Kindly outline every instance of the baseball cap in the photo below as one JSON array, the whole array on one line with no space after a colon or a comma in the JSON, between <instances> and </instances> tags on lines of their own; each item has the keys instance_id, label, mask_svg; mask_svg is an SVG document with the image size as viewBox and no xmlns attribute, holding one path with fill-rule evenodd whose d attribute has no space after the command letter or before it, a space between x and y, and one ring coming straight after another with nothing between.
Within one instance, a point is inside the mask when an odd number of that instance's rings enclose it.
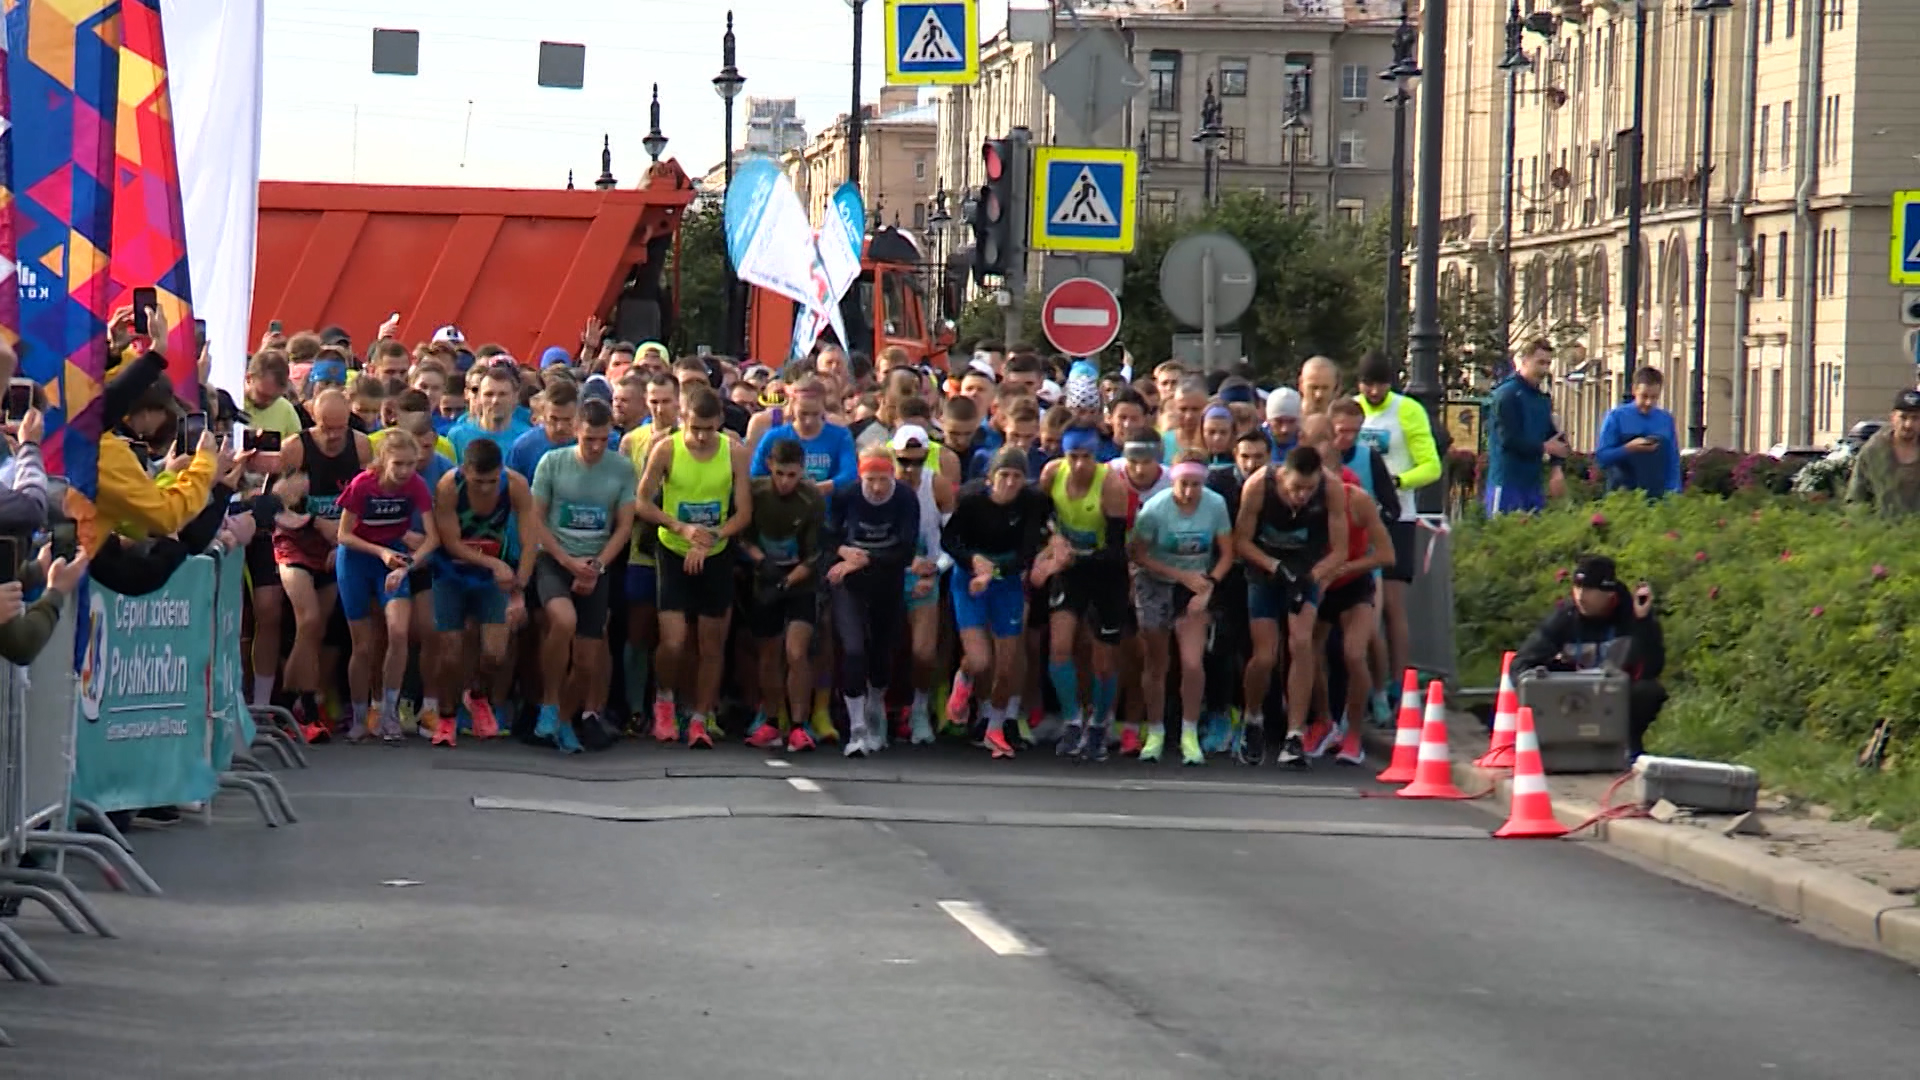
<instances>
[{"instance_id":1,"label":"baseball cap","mask_svg":"<svg viewBox=\"0 0 1920 1080\"><path fill-rule=\"evenodd\" d=\"M639 344L636 350L636 358L646 358L650 356L664 363L670 361L670 353L664 345L658 342L650 341Z\"/></svg>"},{"instance_id":2,"label":"baseball cap","mask_svg":"<svg viewBox=\"0 0 1920 1080\"><path fill-rule=\"evenodd\" d=\"M908 424L900 427L893 434L889 442L890 449L897 451L926 449L930 443L930 438L925 428L915 424Z\"/></svg>"},{"instance_id":3,"label":"baseball cap","mask_svg":"<svg viewBox=\"0 0 1920 1080\"><path fill-rule=\"evenodd\" d=\"M976 353L969 363L966 373L978 373L997 383L998 379L990 359L984 354Z\"/></svg>"},{"instance_id":4,"label":"baseball cap","mask_svg":"<svg viewBox=\"0 0 1920 1080\"><path fill-rule=\"evenodd\" d=\"M350 344L351 339L349 334L342 328L336 325L327 327L320 332L320 339L323 345L343 345Z\"/></svg>"},{"instance_id":5,"label":"baseball cap","mask_svg":"<svg viewBox=\"0 0 1920 1080\"><path fill-rule=\"evenodd\" d=\"M589 377L581 384L580 395L582 400L597 399L610 404L612 400L612 387L604 375L595 374Z\"/></svg>"},{"instance_id":6,"label":"baseball cap","mask_svg":"<svg viewBox=\"0 0 1920 1080\"><path fill-rule=\"evenodd\" d=\"M1270 393L1266 401L1268 420L1284 418L1299 419L1301 415L1302 403L1297 391L1288 387L1282 387Z\"/></svg>"},{"instance_id":7,"label":"baseball cap","mask_svg":"<svg viewBox=\"0 0 1920 1080\"><path fill-rule=\"evenodd\" d=\"M466 339L457 327L450 324L441 327L433 335L432 342L450 344L457 346L462 346L466 344Z\"/></svg>"},{"instance_id":8,"label":"baseball cap","mask_svg":"<svg viewBox=\"0 0 1920 1080\"><path fill-rule=\"evenodd\" d=\"M1612 588L1618 584L1615 561L1607 556L1589 555L1578 560L1573 575L1573 583L1583 588Z\"/></svg>"},{"instance_id":9,"label":"baseball cap","mask_svg":"<svg viewBox=\"0 0 1920 1080\"><path fill-rule=\"evenodd\" d=\"M565 348L558 346L549 346L542 352L539 366L543 368L557 364L562 365L569 364L572 358L570 353Z\"/></svg>"},{"instance_id":10,"label":"baseball cap","mask_svg":"<svg viewBox=\"0 0 1920 1080\"><path fill-rule=\"evenodd\" d=\"M1898 412L1911 412L1920 411L1920 390L1908 389L1900 392L1896 397L1893 409Z\"/></svg>"}]
</instances>

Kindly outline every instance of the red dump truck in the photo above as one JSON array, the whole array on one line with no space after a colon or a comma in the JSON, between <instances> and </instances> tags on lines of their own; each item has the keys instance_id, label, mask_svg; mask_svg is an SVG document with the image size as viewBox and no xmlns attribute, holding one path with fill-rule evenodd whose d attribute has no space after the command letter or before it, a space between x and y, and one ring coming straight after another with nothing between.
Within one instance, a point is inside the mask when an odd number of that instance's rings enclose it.
<instances>
[{"instance_id":1,"label":"red dump truck","mask_svg":"<svg viewBox=\"0 0 1920 1080\"><path fill-rule=\"evenodd\" d=\"M680 242L680 222L698 194L677 161L655 163L638 190L543 190L276 182L262 182L251 337L256 342L274 319L290 327L343 326L363 338L395 312L401 313L400 340L423 341L440 325L455 324L474 342L497 342L528 363L547 345L574 348L587 317L598 316L624 341L665 340L673 333L678 285L667 264ZM906 235L884 228L868 238L861 277L841 305L855 348L874 354L892 345L945 371L953 331L935 318L918 272L919 251ZM793 302L758 289L748 289L748 355L776 366L787 358L795 317Z\"/></svg>"}]
</instances>

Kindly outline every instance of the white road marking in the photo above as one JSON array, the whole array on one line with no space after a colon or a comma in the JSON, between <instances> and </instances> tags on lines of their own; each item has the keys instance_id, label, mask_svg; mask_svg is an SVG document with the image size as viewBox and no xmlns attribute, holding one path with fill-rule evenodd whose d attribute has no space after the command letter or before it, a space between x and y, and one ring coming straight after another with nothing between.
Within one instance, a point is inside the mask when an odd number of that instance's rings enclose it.
<instances>
[{"instance_id":1,"label":"white road marking","mask_svg":"<svg viewBox=\"0 0 1920 1080\"><path fill-rule=\"evenodd\" d=\"M823 791L820 785L810 778L802 777L788 777L787 781L793 788L799 791L809 793L819 793Z\"/></svg>"},{"instance_id":2,"label":"white road marking","mask_svg":"<svg viewBox=\"0 0 1920 1080\"><path fill-rule=\"evenodd\" d=\"M1028 943L996 919L980 905L969 901L943 900L938 902L939 907L998 956L1044 957L1046 950Z\"/></svg>"},{"instance_id":3,"label":"white road marking","mask_svg":"<svg viewBox=\"0 0 1920 1080\"><path fill-rule=\"evenodd\" d=\"M768 759L764 762L768 767L777 768L787 768L791 767L790 762L780 759Z\"/></svg>"}]
</instances>

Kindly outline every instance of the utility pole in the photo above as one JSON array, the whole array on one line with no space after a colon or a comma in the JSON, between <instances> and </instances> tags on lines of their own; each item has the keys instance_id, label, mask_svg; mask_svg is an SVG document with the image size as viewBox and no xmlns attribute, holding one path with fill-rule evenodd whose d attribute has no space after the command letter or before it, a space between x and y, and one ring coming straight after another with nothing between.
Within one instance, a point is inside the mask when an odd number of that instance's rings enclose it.
<instances>
[{"instance_id":1,"label":"utility pole","mask_svg":"<svg viewBox=\"0 0 1920 1080\"><path fill-rule=\"evenodd\" d=\"M1688 447L1696 449L1704 448L1706 437L1707 304L1710 263L1709 232L1711 224L1711 185L1719 19L1717 15L1731 8L1731 0L1695 0L1692 10L1706 19L1702 97L1701 155L1699 165L1699 199L1694 278L1694 360L1690 371L1689 400Z\"/></svg>"},{"instance_id":2,"label":"utility pole","mask_svg":"<svg viewBox=\"0 0 1920 1080\"><path fill-rule=\"evenodd\" d=\"M1442 341L1438 307L1443 145L1446 118L1445 81L1448 0L1427 0L1421 44L1423 78L1419 96L1419 164L1417 220L1418 234L1413 292L1413 313L1409 340L1410 378L1406 392L1426 407L1437 448L1444 461L1450 442L1447 428L1439 416L1444 392L1440 382L1440 352ZM1444 482L1427 486L1418 493L1418 509L1423 513L1443 513L1446 497Z\"/></svg>"},{"instance_id":3,"label":"utility pole","mask_svg":"<svg viewBox=\"0 0 1920 1080\"><path fill-rule=\"evenodd\" d=\"M1640 313L1642 288L1641 257L1643 238L1645 132L1644 127L1648 11L1647 0L1636 2L1633 78L1631 104L1628 227L1625 262L1623 269L1623 291L1626 304L1624 364L1629 379L1639 366Z\"/></svg>"},{"instance_id":4,"label":"utility pole","mask_svg":"<svg viewBox=\"0 0 1920 1080\"><path fill-rule=\"evenodd\" d=\"M1506 32L1506 55L1498 66L1505 76L1505 116L1500 231L1498 236L1497 297L1497 315L1502 365L1511 365L1513 348L1512 339L1514 279L1512 255L1517 127L1518 81L1522 72L1531 69L1532 63L1522 47L1523 24L1518 0L1511 0Z\"/></svg>"},{"instance_id":5,"label":"utility pole","mask_svg":"<svg viewBox=\"0 0 1920 1080\"><path fill-rule=\"evenodd\" d=\"M1411 98L1404 81L1420 75L1414 56L1418 35L1410 20L1410 0L1402 0L1399 24L1395 32L1393 65L1380 76L1394 85L1394 91L1386 98L1394 107L1393 150L1384 330L1383 345L1391 353L1401 336L1406 305L1406 283L1404 279L1404 253L1407 227L1408 133L1407 105Z\"/></svg>"},{"instance_id":6,"label":"utility pole","mask_svg":"<svg viewBox=\"0 0 1920 1080\"><path fill-rule=\"evenodd\" d=\"M853 25L852 48L852 106L848 121L848 180L857 186L860 182L862 165L861 158L863 133L862 68L864 6L866 0L847 0L852 11Z\"/></svg>"},{"instance_id":7,"label":"utility pole","mask_svg":"<svg viewBox=\"0 0 1920 1080\"><path fill-rule=\"evenodd\" d=\"M1013 127L1009 133L1010 151L1009 167L1013 197L1007 211L1010 216L1010 236L1002 285L1008 299L1004 307L1003 342L1009 350L1024 340L1024 315L1027 287L1028 234L1031 199L1032 169L1031 131L1025 127Z\"/></svg>"}]
</instances>

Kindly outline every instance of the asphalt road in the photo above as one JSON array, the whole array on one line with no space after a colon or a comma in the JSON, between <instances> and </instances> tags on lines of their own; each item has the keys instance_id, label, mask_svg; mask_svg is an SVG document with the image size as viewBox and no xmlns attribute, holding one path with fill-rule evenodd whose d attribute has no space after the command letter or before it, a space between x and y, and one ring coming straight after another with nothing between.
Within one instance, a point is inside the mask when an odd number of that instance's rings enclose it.
<instances>
[{"instance_id":1,"label":"asphalt road","mask_svg":"<svg viewBox=\"0 0 1920 1080\"><path fill-rule=\"evenodd\" d=\"M1475 808L1355 797L1365 775L1329 768L1301 778L1232 768L1066 767L1039 755L1004 766L973 752L892 751L866 764L816 754L779 767L735 745L710 755L629 747L581 760L493 745L452 751L321 748L310 771L284 775L306 821L269 832L242 802L223 802L215 820L137 836L143 861L169 891L164 898L103 897L121 941L68 936L34 908L13 922L67 981L57 989L0 982L0 1023L19 1045L0 1052L0 1078L484 1079L489 1078L1030 1077L1615 1080L1619 1077L1908 1077L1920 1066L1920 975L1572 844L1461 839L1494 823ZM756 816L632 824L579 815L673 806ZM843 812L920 820L881 822L781 816ZM533 810L475 809L476 796ZM1210 831L1168 828L1200 818Z\"/></svg>"}]
</instances>

